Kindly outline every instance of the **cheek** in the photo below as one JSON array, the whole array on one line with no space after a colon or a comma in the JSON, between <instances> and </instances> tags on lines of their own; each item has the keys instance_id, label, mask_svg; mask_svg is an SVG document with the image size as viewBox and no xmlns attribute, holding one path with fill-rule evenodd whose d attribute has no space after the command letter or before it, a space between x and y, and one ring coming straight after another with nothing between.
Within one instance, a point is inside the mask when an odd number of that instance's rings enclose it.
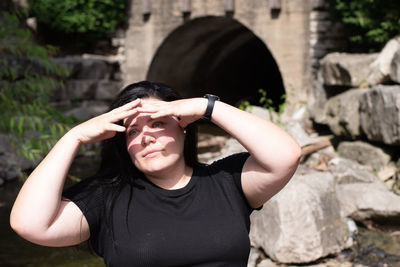
<instances>
[{"instance_id":1,"label":"cheek","mask_svg":"<svg viewBox=\"0 0 400 267\"><path fill-rule=\"evenodd\" d=\"M128 138L126 141L126 146L128 153L132 156L133 156L139 152L140 152L142 146L141 145L141 144L134 139L129 140Z\"/></svg>"}]
</instances>

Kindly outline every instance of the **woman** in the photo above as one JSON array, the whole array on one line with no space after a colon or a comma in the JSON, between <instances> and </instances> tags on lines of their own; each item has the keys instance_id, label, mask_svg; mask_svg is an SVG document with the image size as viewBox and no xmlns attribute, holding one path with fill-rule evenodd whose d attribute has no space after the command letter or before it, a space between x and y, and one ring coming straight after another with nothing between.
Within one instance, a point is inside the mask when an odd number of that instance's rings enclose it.
<instances>
[{"instance_id":1,"label":"woman","mask_svg":"<svg viewBox=\"0 0 400 267\"><path fill-rule=\"evenodd\" d=\"M63 136L25 182L14 204L10 218L11 227L20 235L31 242L47 246L70 246L89 240L94 250L103 257L107 266L246 266L250 248L248 234L250 225L249 216L253 209L259 208L270 198L283 188L295 171L301 154L298 144L284 131L270 122L219 101L216 97L182 99L171 89L161 84L144 81L126 86L111 106L110 111L76 126ZM203 117L211 121L236 138L250 152L233 155L209 165L197 163L195 129L192 123ZM103 140L102 161L99 173L74 186L62 195L65 178L75 155L81 145Z\"/></svg>"}]
</instances>

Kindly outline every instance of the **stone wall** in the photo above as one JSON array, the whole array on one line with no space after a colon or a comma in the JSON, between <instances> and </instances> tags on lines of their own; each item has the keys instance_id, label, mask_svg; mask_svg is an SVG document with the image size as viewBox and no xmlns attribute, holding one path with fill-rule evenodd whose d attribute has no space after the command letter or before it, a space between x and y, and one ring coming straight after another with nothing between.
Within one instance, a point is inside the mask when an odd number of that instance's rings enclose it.
<instances>
[{"instance_id":1,"label":"stone wall","mask_svg":"<svg viewBox=\"0 0 400 267\"><path fill-rule=\"evenodd\" d=\"M312 77L315 78L317 77L317 73L319 66L319 61L328 53L334 51L340 51L344 45L344 41L342 33L342 26L340 23L336 23L332 21L330 12L329 11L329 5L327 0L312 0L312 10L310 13L310 22L309 26L310 34L309 40L310 44L310 54L312 73Z\"/></svg>"},{"instance_id":2,"label":"stone wall","mask_svg":"<svg viewBox=\"0 0 400 267\"><path fill-rule=\"evenodd\" d=\"M65 115L74 117L80 120L86 120L107 111L111 102L116 96L122 87L121 74L119 66L119 62L112 58L97 56L84 55L82 56L72 56L53 59L69 71L70 75L66 81L64 88L57 89L53 102L54 105L65 110Z\"/></svg>"}]
</instances>

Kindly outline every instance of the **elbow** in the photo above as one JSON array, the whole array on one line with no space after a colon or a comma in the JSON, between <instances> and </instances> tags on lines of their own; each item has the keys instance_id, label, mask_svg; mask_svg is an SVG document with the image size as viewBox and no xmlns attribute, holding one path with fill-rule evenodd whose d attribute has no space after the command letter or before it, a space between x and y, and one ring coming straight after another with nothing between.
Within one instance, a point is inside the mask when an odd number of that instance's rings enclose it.
<instances>
[{"instance_id":1,"label":"elbow","mask_svg":"<svg viewBox=\"0 0 400 267\"><path fill-rule=\"evenodd\" d=\"M40 235L41 231L35 227L34 223L30 221L24 216L19 216L13 213L11 213L9 222L10 224L11 229L17 234L24 239L36 244L40 244L40 242L38 242Z\"/></svg>"},{"instance_id":2,"label":"elbow","mask_svg":"<svg viewBox=\"0 0 400 267\"><path fill-rule=\"evenodd\" d=\"M299 144L296 143L296 146L294 150L295 150L294 153L294 161L296 166L298 165L302 156L302 149Z\"/></svg>"},{"instance_id":3,"label":"elbow","mask_svg":"<svg viewBox=\"0 0 400 267\"><path fill-rule=\"evenodd\" d=\"M22 237L25 238L25 236L29 235L29 228L24 221L23 217L19 216L12 212L10 216L10 218L9 222L12 230Z\"/></svg>"},{"instance_id":4,"label":"elbow","mask_svg":"<svg viewBox=\"0 0 400 267\"><path fill-rule=\"evenodd\" d=\"M290 155L288 158L290 159L288 163L289 163L289 167L294 168L292 169L297 169L299 163L302 156L302 150L299 144L296 142L292 147L290 151Z\"/></svg>"}]
</instances>

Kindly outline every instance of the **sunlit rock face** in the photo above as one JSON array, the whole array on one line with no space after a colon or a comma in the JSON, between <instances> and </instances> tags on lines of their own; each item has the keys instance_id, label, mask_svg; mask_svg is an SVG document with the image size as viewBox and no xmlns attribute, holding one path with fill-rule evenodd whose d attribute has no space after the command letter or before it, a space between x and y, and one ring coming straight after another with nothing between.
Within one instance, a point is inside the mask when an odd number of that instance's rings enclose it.
<instances>
[{"instance_id":1,"label":"sunlit rock face","mask_svg":"<svg viewBox=\"0 0 400 267\"><path fill-rule=\"evenodd\" d=\"M346 247L351 244L345 219L341 216L340 207L335 191L334 182L334 177L328 172L315 172L306 174L296 174L284 189L264 205L263 209L252 214L251 240L256 247L261 247L271 259L279 262L288 263L304 263L311 262L327 255L336 253L342 250Z\"/></svg>"}]
</instances>

